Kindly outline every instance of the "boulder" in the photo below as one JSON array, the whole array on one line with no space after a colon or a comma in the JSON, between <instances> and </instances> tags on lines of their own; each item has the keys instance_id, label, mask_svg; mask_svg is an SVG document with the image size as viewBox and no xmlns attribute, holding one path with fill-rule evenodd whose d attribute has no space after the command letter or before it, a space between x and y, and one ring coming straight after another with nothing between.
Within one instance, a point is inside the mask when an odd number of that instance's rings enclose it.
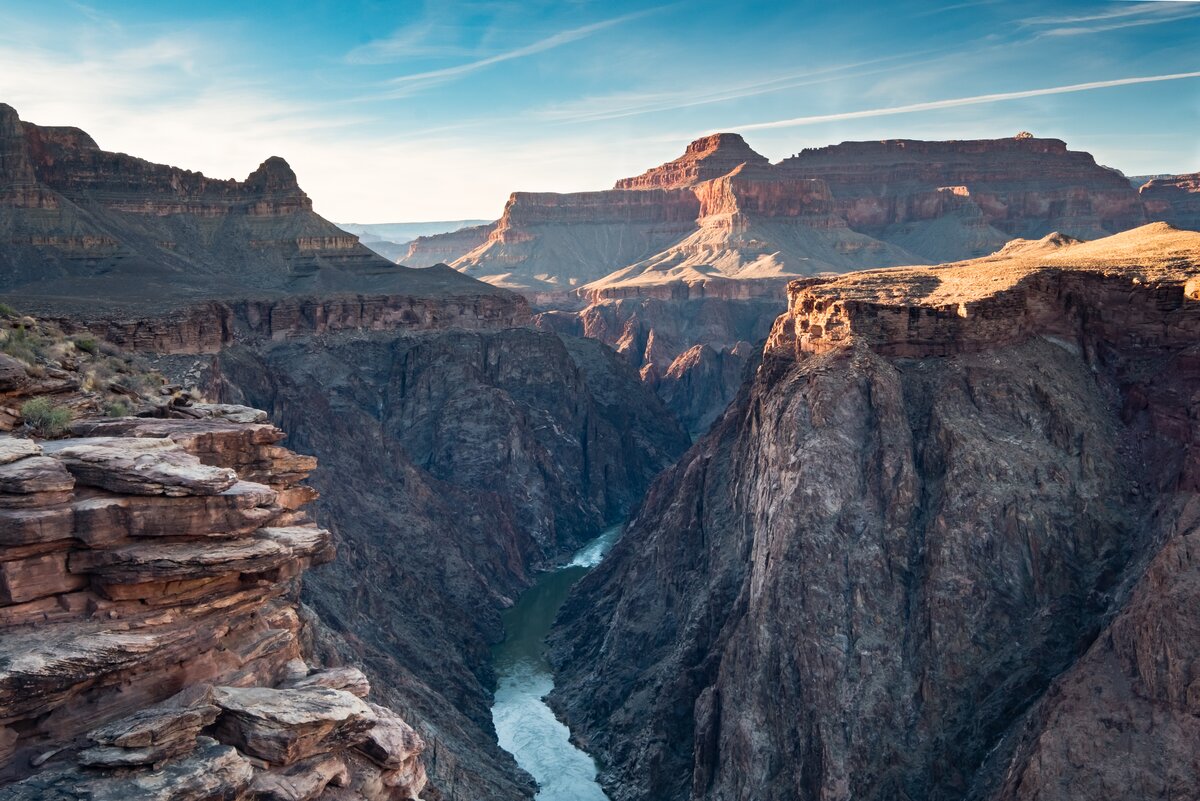
<instances>
[{"instance_id":1,"label":"boulder","mask_svg":"<svg viewBox=\"0 0 1200 801\"><path fill-rule=\"evenodd\" d=\"M42 773L18 783L0 789L0 801L231 801L242 798L255 776L251 763L233 748L203 737L197 750L185 758L169 762L157 770L128 773L98 774L74 768Z\"/></svg>"},{"instance_id":2,"label":"boulder","mask_svg":"<svg viewBox=\"0 0 1200 801\"><path fill-rule=\"evenodd\" d=\"M372 711L376 714L378 721L357 748L374 763L387 770L398 770L410 767L424 748L424 742L414 729L392 710L373 704L369 704Z\"/></svg>"},{"instance_id":3,"label":"boulder","mask_svg":"<svg viewBox=\"0 0 1200 801\"><path fill-rule=\"evenodd\" d=\"M318 670L306 675L286 681L283 687L291 689L302 689L312 687L322 687L347 691L360 698L365 698L370 692L370 682L360 669L352 667L339 667Z\"/></svg>"},{"instance_id":4,"label":"boulder","mask_svg":"<svg viewBox=\"0 0 1200 801\"><path fill-rule=\"evenodd\" d=\"M223 742L233 744L246 753L276 765L289 765L304 758L361 743L377 721L377 715L362 701L350 693L326 688L286 689L219 687L214 690L214 703L224 711L218 721L217 736Z\"/></svg>"},{"instance_id":5,"label":"boulder","mask_svg":"<svg viewBox=\"0 0 1200 801\"><path fill-rule=\"evenodd\" d=\"M238 481L237 473L230 469L209 466L168 439L146 439L99 437L95 438L57 441L48 449L75 476L78 483L118 492L139 495L213 495L226 491Z\"/></svg>"},{"instance_id":6,"label":"boulder","mask_svg":"<svg viewBox=\"0 0 1200 801\"><path fill-rule=\"evenodd\" d=\"M9 436L0 436L0 465L5 465L30 456L41 455L42 449L34 440Z\"/></svg>"},{"instance_id":7,"label":"boulder","mask_svg":"<svg viewBox=\"0 0 1200 801\"><path fill-rule=\"evenodd\" d=\"M96 745L78 754L78 761L83 765L112 767L145 765L157 763L188 753L194 749L201 730L215 721L220 712L218 707L205 703L189 706L179 706L169 702L145 708L127 717L90 731L87 738Z\"/></svg>"}]
</instances>

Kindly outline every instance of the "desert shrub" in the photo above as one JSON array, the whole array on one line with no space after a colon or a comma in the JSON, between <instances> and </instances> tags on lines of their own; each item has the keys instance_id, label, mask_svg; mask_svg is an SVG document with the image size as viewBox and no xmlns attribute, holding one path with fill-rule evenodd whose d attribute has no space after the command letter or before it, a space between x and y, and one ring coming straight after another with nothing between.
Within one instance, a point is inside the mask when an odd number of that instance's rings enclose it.
<instances>
[{"instance_id":1,"label":"desert shrub","mask_svg":"<svg viewBox=\"0 0 1200 801\"><path fill-rule=\"evenodd\" d=\"M36 336L23 326L18 326L0 333L0 350L8 355L28 363L33 364L44 351L42 344Z\"/></svg>"},{"instance_id":2,"label":"desert shrub","mask_svg":"<svg viewBox=\"0 0 1200 801\"><path fill-rule=\"evenodd\" d=\"M0 302L0 317L14 317L18 316L17 311L12 307L6 303Z\"/></svg>"},{"instance_id":3,"label":"desert shrub","mask_svg":"<svg viewBox=\"0 0 1200 801\"><path fill-rule=\"evenodd\" d=\"M53 404L49 397L41 396L25 402L20 409L22 417L35 431L43 436L57 436L65 432L73 418L73 411L67 407Z\"/></svg>"},{"instance_id":4,"label":"desert shrub","mask_svg":"<svg viewBox=\"0 0 1200 801\"><path fill-rule=\"evenodd\" d=\"M93 337L86 337L77 337L73 339L75 346L79 349L87 353L95 355L98 351L98 341Z\"/></svg>"},{"instance_id":5,"label":"desert shrub","mask_svg":"<svg viewBox=\"0 0 1200 801\"><path fill-rule=\"evenodd\" d=\"M105 414L109 417L125 417L130 415L133 410L132 406L129 401L123 398L118 398L107 403L105 407Z\"/></svg>"}]
</instances>

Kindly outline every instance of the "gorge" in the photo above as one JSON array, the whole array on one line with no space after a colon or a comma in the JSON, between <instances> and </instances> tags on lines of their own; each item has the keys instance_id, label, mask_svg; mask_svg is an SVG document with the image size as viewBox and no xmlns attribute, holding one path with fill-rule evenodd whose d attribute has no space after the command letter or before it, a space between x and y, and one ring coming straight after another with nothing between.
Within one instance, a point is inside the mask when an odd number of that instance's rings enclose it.
<instances>
[{"instance_id":1,"label":"gorge","mask_svg":"<svg viewBox=\"0 0 1200 801\"><path fill-rule=\"evenodd\" d=\"M1057 139L846 142L771 163L734 133L703 136L676 159L596 193L514 192L499 220L413 240L403 267L318 215L288 163L275 156L238 182L105 151L83 130L31 124L0 103L0 573L0 799L225 801L717 800L1198 798L1194 546L1200 265L1193 175L1159 176L1138 185Z\"/></svg>"}]
</instances>

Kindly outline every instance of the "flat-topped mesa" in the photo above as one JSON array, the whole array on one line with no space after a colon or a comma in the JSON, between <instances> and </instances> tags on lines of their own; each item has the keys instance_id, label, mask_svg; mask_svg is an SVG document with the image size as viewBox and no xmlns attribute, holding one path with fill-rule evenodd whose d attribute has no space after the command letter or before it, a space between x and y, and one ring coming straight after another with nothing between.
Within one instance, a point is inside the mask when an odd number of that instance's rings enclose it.
<instances>
[{"instance_id":1,"label":"flat-topped mesa","mask_svg":"<svg viewBox=\"0 0 1200 801\"><path fill-rule=\"evenodd\" d=\"M1200 233L1176 229L1164 223L1156 223L1086 244L1053 233L1039 242L1016 241L992 257L939 266L866 271L831 279L805 279L792 282L788 289L788 311L777 320L767 343L767 352L800 356L862 345L883 356L915 358L951 355L1018 343L1034 336L1047 336L1092 353L1103 343L1116 343L1133 348L1172 348L1194 342L1200 334ZM1088 313L1088 309L1105 309L1103 314Z\"/></svg>"},{"instance_id":2,"label":"flat-topped mesa","mask_svg":"<svg viewBox=\"0 0 1200 801\"><path fill-rule=\"evenodd\" d=\"M618 180L613 188L626 190L669 189L690 186L725 175L744 164L753 167L769 167L769 160L752 149L739 134L732 133L717 133L696 140L688 145L683 156L647 171L639 176Z\"/></svg>"},{"instance_id":3,"label":"flat-topped mesa","mask_svg":"<svg viewBox=\"0 0 1200 801\"><path fill-rule=\"evenodd\" d=\"M317 461L279 446L284 436L260 411L238 406L206 405L207 419L124 418L81 421L72 427L73 438L39 442L0 435L0 786L0 800L21 801L43 798L296 798L272 793L270 787L308 788L312 799L331 781L355 791L377 785L406 788L414 799L425 784L420 738L389 710L362 702L370 686L357 669L312 671L302 658L305 636L299 605L300 577L309 567L333 559L331 534L310 521L302 507L318 496L303 483ZM84 787L89 795L61 795L63 789ZM378 798L368 792L348 799Z\"/></svg>"},{"instance_id":4,"label":"flat-topped mesa","mask_svg":"<svg viewBox=\"0 0 1200 801\"><path fill-rule=\"evenodd\" d=\"M1140 187L1139 193L1148 214L1151 218L1165 221L1179 228L1200 230L1200 172L1152 179Z\"/></svg>"},{"instance_id":5,"label":"flat-topped mesa","mask_svg":"<svg viewBox=\"0 0 1200 801\"><path fill-rule=\"evenodd\" d=\"M826 180L838 202L838 208L852 227L867 232L881 232L888 226L936 218L945 212L936 195L942 187L963 187L961 193L979 207L987 223L1008 237L1036 238L1055 230L1092 239L1139 225L1146 219L1136 192L1119 172L1099 165L1089 153L1068 150L1064 141L1024 136L1005 139L948 141L889 140L873 142L852 142L806 150L779 163L778 168L795 175Z\"/></svg>"}]
</instances>

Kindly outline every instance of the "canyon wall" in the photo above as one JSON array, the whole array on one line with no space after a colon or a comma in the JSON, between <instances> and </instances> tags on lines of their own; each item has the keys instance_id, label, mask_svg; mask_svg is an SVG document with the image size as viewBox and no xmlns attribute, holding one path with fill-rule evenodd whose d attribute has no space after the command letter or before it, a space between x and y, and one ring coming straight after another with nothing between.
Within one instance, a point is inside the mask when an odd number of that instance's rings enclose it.
<instances>
[{"instance_id":1,"label":"canyon wall","mask_svg":"<svg viewBox=\"0 0 1200 801\"><path fill-rule=\"evenodd\" d=\"M409 243L406 252L398 259L399 263L412 268L423 268L441 264L448 264L485 243L497 224L489 223L469 227L445 233L419 236Z\"/></svg>"},{"instance_id":2,"label":"canyon wall","mask_svg":"<svg viewBox=\"0 0 1200 801\"><path fill-rule=\"evenodd\" d=\"M1196 402L1200 236L1155 225L1088 244L1053 240L1011 248L1008 254L950 267L888 270L794 283L756 374L712 430L658 480L607 561L582 580L564 608L553 641L559 688L551 699L603 766L601 778L612 799L1064 799L1088 796L1196 798L1200 775L1190 754L1195 734L1186 688L1195 673L1192 540L1197 510Z\"/></svg>"},{"instance_id":3,"label":"canyon wall","mask_svg":"<svg viewBox=\"0 0 1200 801\"><path fill-rule=\"evenodd\" d=\"M1150 218L1167 222L1177 227L1195 230L1200 230L1200 172L1180 175L1159 177L1147 182L1140 187L1139 194Z\"/></svg>"},{"instance_id":4,"label":"canyon wall","mask_svg":"<svg viewBox=\"0 0 1200 801\"><path fill-rule=\"evenodd\" d=\"M1140 225L1147 219L1139 198L1121 172L1101 166L1086 152L1070 151L1061 140L1020 136L1009 139L932 142L909 140L853 142L806 150L778 164L780 171L825 181L837 200L838 210L852 228L886 239L899 235L913 239L913 228L947 214L958 200L972 204L988 226L1000 232L1004 240L1016 237L1037 238L1056 231L1088 240ZM946 260L981 256L990 251L958 254Z\"/></svg>"}]
</instances>

